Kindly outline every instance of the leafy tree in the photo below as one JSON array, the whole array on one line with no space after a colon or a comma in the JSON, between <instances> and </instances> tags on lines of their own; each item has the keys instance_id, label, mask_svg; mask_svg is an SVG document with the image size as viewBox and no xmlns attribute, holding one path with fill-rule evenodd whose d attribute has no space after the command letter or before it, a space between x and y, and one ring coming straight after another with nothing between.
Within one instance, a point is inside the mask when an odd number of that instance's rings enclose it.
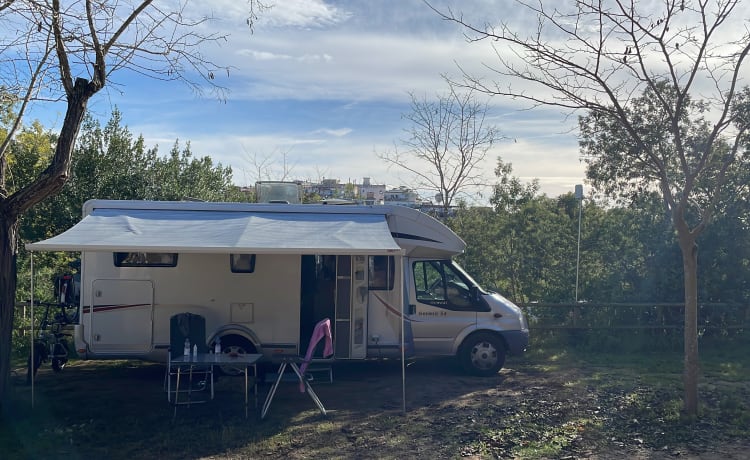
<instances>
[{"instance_id":1,"label":"leafy tree","mask_svg":"<svg viewBox=\"0 0 750 460\"><path fill-rule=\"evenodd\" d=\"M198 80L206 82L213 88L219 88L215 81L216 68L199 51L201 44L222 39L221 35L204 35L205 28L201 27L207 18L191 20L183 9L171 10L150 0L135 2L110 2L103 0L87 0L62 7L60 1L10 0L0 4L0 21L4 26L0 35L0 62L7 71L0 74L5 93L10 95L12 114L0 147L0 404L7 403L10 372L10 353L16 289L16 257L19 239L19 220L22 215L46 198L59 192L69 177L74 146L89 100L104 87L115 70L127 69L166 80L182 81L199 90ZM23 117L31 102L66 100L66 113L51 157L46 167L30 181L13 190L8 188L9 148L22 124ZM255 17L259 3L251 0L249 25Z\"/></svg>"},{"instance_id":2,"label":"leafy tree","mask_svg":"<svg viewBox=\"0 0 750 460\"><path fill-rule=\"evenodd\" d=\"M448 225L462 238L468 243L465 252L456 258L460 264L482 285L488 288L499 292L511 299L517 298L505 273L506 256L501 249L500 243L502 236L500 232L502 223L500 215L491 208L487 207L472 207L460 206L453 217L447 220Z\"/></svg>"},{"instance_id":3,"label":"leafy tree","mask_svg":"<svg viewBox=\"0 0 750 460\"><path fill-rule=\"evenodd\" d=\"M624 210L624 216L633 223L622 225L634 234L641 246L640 254L636 255L639 259L636 263L641 267L630 296L623 296L623 301L650 302L680 302L684 300L684 285L680 251L676 238L670 214L665 211L662 198L657 191L637 196Z\"/></svg>"},{"instance_id":4,"label":"leafy tree","mask_svg":"<svg viewBox=\"0 0 750 460\"><path fill-rule=\"evenodd\" d=\"M571 300L573 292L568 288L573 285L571 276L575 262L575 244L572 215L568 214L562 201L548 198L539 194L538 180L524 185L518 178L512 176L512 165L499 159L495 172L499 180L494 187L491 202L494 208L481 208L461 209L450 224L469 243L465 254L459 259L471 273L477 274L478 281L491 288L499 291L516 302L523 303L534 300L551 301Z\"/></svg>"},{"instance_id":5,"label":"leafy tree","mask_svg":"<svg viewBox=\"0 0 750 460\"><path fill-rule=\"evenodd\" d=\"M615 0L611 2L577 2L546 7L545 3L517 1L518 8L538 18L535 28L526 24L517 28L506 22L473 25L451 11L437 13L467 29L472 41L494 43L500 64L491 68L500 77L493 86L484 79L465 74L465 86L495 95L506 96L540 105L588 112L581 122L583 151L589 156L588 173L596 185L614 193L635 194L658 190L671 217L682 256L684 279L685 325L684 337L685 375L684 411L691 417L698 414L697 265L696 240L712 220L722 190L739 184L728 183L727 171L745 145L750 124L750 93L737 88L750 47L750 32L738 22L744 20L741 0L699 1L669 0L659 3ZM691 94L704 94L704 101L693 101Z\"/></svg>"},{"instance_id":6,"label":"leafy tree","mask_svg":"<svg viewBox=\"0 0 750 460\"><path fill-rule=\"evenodd\" d=\"M500 179L493 187L493 193L490 202L498 212L514 213L538 196L540 192L540 188L538 179L534 179L529 183L524 184L519 178L512 175L512 164L503 162L501 158L498 158L498 163L494 172L496 177Z\"/></svg>"},{"instance_id":7,"label":"leafy tree","mask_svg":"<svg viewBox=\"0 0 750 460\"><path fill-rule=\"evenodd\" d=\"M175 142L168 156L160 156L157 147L146 149L142 136L135 137L126 126L122 126L122 114L115 108L109 121L103 126L95 119L88 116L84 119L72 163L71 174L61 193L42 203L28 212L28 220L40 222L48 229L45 235L30 233L22 226L21 237L26 241L33 241L62 232L80 220L82 207L87 200L94 199L173 200L196 199L204 201L241 201L244 197L232 183L232 168L213 163L211 157L193 158L189 143L181 149L179 142Z\"/></svg>"},{"instance_id":8,"label":"leafy tree","mask_svg":"<svg viewBox=\"0 0 750 460\"><path fill-rule=\"evenodd\" d=\"M750 246L747 236L750 231L750 169L745 161L739 161L728 172L728 182L739 185L726 191L718 203L719 208L715 220L700 237L699 246L701 263L699 269L699 298L708 302L734 302L746 304L750 296Z\"/></svg>"},{"instance_id":9,"label":"leafy tree","mask_svg":"<svg viewBox=\"0 0 750 460\"><path fill-rule=\"evenodd\" d=\"M225 168L220 164L214 165L210 157L194 158L191 151L189 142L182 150L177 140L166 158L157 157L150 172L144 175L148 183L144 195L146 199L171 200L197 199L203 201L238 201L242 198L237 188L232 185L232 171L230 167ZM150 153L156 156L156 149Z\"/></svg>"}]
</instances>

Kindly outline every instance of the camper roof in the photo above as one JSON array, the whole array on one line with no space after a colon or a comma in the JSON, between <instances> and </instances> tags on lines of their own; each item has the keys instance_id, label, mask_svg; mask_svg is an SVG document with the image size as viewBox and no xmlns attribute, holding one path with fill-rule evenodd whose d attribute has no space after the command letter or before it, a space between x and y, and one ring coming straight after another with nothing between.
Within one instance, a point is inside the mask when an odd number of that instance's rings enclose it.
<instances>
[{"instance_id":1,"label":"camper roof","mask_svg":"<svg viewBox=\"0 0 750 460\"><path fill-rule=\"evenodd\" d=\"M434 219L416 210L393 206L345 206L227 203L91 200L84 205L84 219L59 236L25 246L32 251L92 251L241 253L355 254L377 254L410 253L414 255L439 253L448 256L462 252L466 245L452 231Z\"/></svg>"}]
</instances>

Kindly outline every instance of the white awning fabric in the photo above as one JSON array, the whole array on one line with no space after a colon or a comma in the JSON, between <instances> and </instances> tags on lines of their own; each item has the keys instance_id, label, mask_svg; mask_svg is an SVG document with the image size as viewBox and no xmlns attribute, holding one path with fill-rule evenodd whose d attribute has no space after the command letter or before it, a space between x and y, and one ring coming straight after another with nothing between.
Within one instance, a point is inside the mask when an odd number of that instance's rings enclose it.
<instances>
[{"instance_id":1,"label":"white awning fabric","mask_svg":"<svg viewBox=\"0 0 750 460\"><path fill-rule=\"evenodd\" d=\"M96 251L129 252L227 253L318 254L390 254L403 252L392 237L385 216L369 214L346 214L184 210L102 209L96 209L77 224L60 235L39 242L27 244L26 248L32 251Z\"/></svg>"}]
</instances>

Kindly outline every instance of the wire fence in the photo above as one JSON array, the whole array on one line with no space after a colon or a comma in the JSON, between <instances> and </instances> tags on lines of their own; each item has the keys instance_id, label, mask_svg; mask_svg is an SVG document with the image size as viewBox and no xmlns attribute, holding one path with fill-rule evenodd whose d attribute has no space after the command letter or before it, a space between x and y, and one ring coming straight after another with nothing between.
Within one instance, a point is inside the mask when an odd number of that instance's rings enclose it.
<instances>
[{"instance_id":1,"label":"wire fence","mask_svg":"<svg viewBox=\"0 0 750 460\"><path fill-rule=\"evenodd\" d=\"M684 330L684 303L602 303L586 302L582 303L531 303L521 305L526 314L531 332L532 341L552 343L604 351L624 350L632 352L662 348L678 350L683 346ZM750 324L750 306L744 304L726 303L701 303L698 307L698 334L701 339L725 339L744 338Z\"/></svg>"},{"instance_id":2,"label":"wire fence","mask_svg":"<svg viewBox=\"0 0 750 460\"><path fill-rule=\"evenodd\" d=\"M530 325L530 329L626 329L659 330L684 329L684 303L598 303L580 302L578 303L531 303L522 305ZM698 321L699 329L728 331L733 330L745 330L750 324L750 306L736 303L701 303L698 307Z\"/></svg>"}]
</instances>

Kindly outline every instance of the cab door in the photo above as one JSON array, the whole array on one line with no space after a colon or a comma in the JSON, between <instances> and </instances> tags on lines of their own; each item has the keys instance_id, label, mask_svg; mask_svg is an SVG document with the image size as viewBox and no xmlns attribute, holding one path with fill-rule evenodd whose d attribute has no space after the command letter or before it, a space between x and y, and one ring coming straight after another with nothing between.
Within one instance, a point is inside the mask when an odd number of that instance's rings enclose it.
<instances>
[{"instance_id":1,"label":"cab door","mask_svg":"<svg viewBox=\"0 0 750 460\"><path fill-rule=\"evenodd\" d=\"M453 354L453 347L456 337L466 328L475 326L477 322L477 311L486 311L486 306L472 296L471 282L453 267L450 260L417 259L412 261L410 270L411 280L409 294L410 301L409 312L414 340L416 355L444 355Z\"/></svg>"}]
</instances>

